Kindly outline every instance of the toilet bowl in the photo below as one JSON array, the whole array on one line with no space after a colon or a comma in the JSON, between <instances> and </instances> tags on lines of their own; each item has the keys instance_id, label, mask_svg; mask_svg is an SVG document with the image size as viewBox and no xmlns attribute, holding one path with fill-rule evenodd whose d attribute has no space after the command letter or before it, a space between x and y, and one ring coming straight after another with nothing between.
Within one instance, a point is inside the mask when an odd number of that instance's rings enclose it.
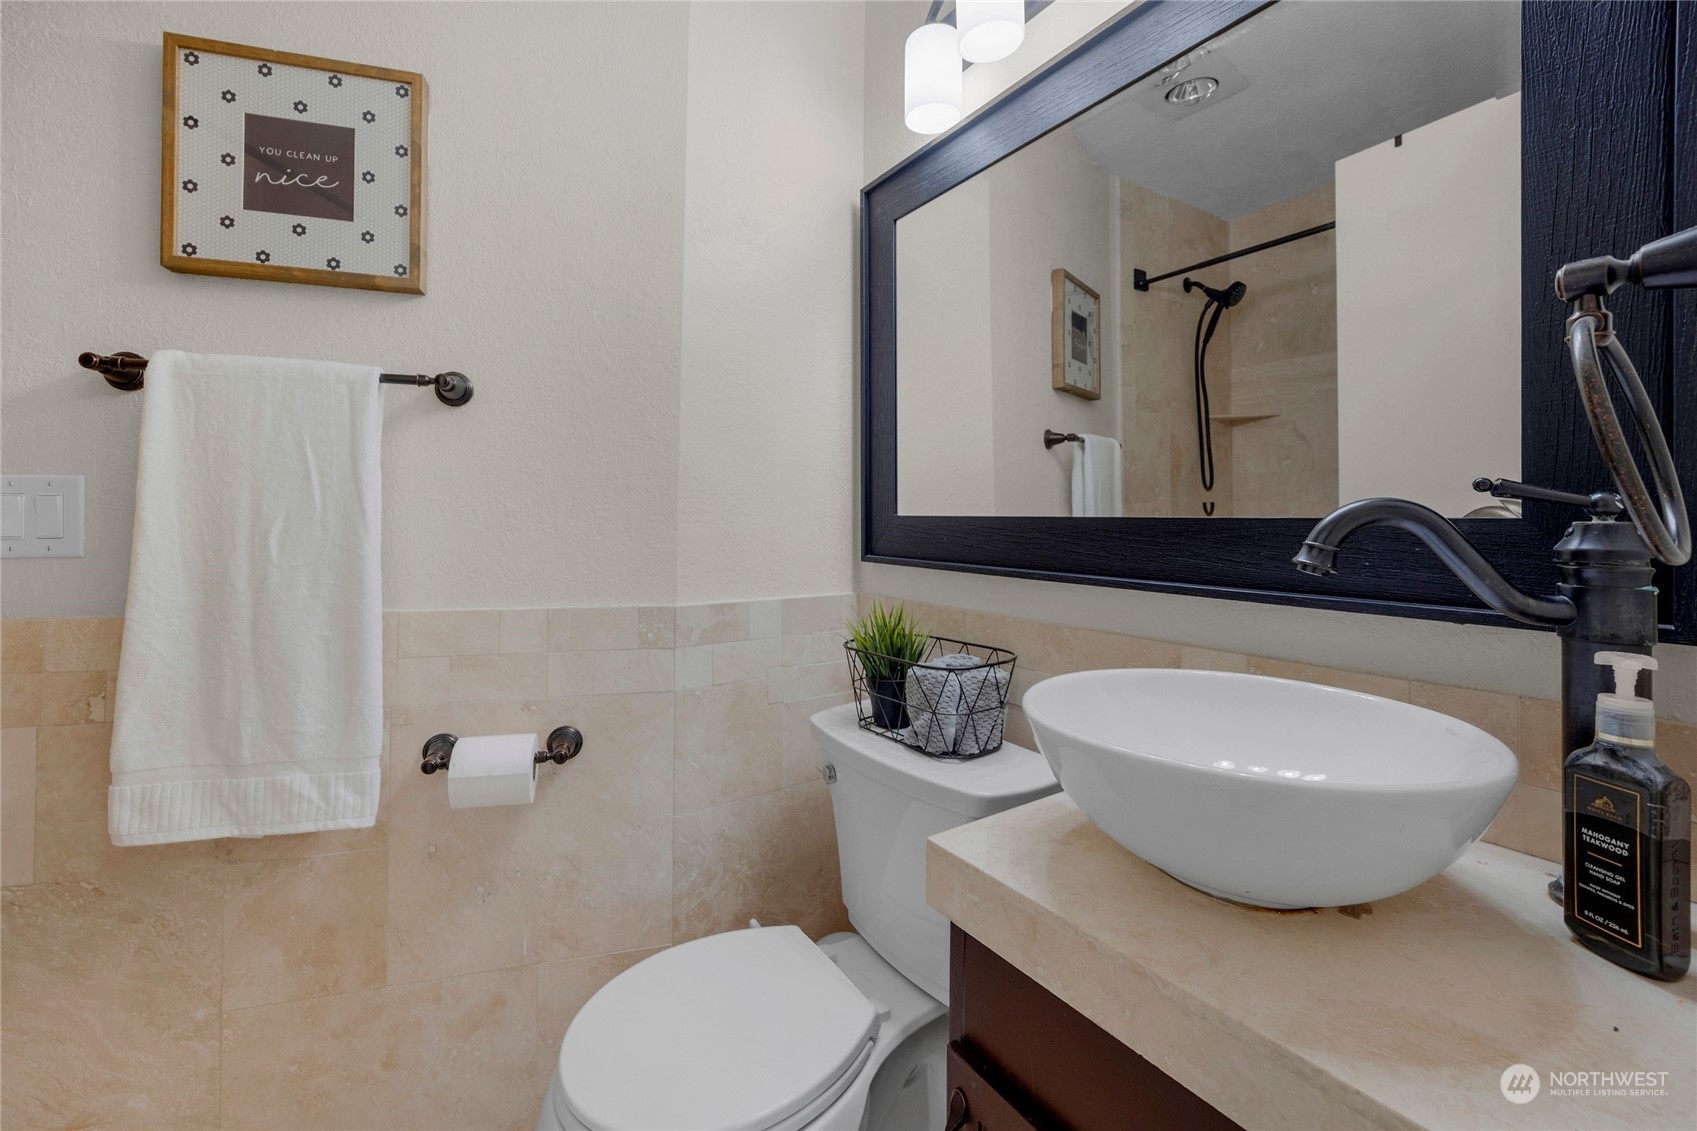
<instances>
[{"instance_id":1,"label":"toilet bowl","mask_svg":"<svg viewBox=\"0 0 1697 1131\"><path fill-rule=\"evenodd\" d=\"M991 755L965 762L942 762L859 728L853 704L815 714L811 722L831 786L845 904L855 929L814 942L794 926L752 927L685 942L650 957L614 977L583 1006L562 1039L556 1070L538 1120L539 1131L916 1131L943 1127L947 1009L948 923L924 902L924 844L929 835L1057 791L1058 784L1042 755L1010 743Z\"/></svg>"}]
</instances>

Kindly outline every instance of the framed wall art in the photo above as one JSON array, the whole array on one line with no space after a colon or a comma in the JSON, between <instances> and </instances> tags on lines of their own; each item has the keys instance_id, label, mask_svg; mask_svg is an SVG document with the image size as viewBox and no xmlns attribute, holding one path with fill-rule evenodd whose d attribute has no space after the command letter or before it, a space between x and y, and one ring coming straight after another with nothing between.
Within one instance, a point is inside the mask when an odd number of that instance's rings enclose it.
<instances>
[{"instance_id":1,"label":"framed wall art","mask_svg":"<svg viewBox=\"0 0 1697 1131\"><path fill-rule=\"evenodd\" d=\"M420 294L425 292L425 201L427 86L421 74L166 33L163 42L161 264L172 271Z\"/></svg>"},{"instance_id":2,"label":"framed wall art","mask_svg":"<svg viewBox=\"0 0 1697 1131\"><path fill-rule=\"evenodd\" d=\"M1065 270L1057 268L1052 273L1052 388L1094 401L1101 397L1100 300L1098 293Z\"/></svg>"}]
</instances>

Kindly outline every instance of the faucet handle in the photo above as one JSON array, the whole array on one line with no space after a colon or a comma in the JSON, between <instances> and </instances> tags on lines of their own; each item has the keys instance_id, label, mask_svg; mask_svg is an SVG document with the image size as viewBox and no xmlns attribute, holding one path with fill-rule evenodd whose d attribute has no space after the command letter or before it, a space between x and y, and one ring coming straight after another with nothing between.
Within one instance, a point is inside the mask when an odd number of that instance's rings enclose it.
<instances>
[{"instance_id":1,"label":"faucet handle","mask_svg":"<svg viewBox=\"0 0 1697 1131\"><path fill-rule=\"evenodd\" d=\"M1471 483L1474 490L1499 498L1532 499L1583 508L1595 519L1607 521L1613 519L1624 511L1624 505L1619 495L1612 492L1597 492L1587 495L1560 491L1511 480L1478 477Z\"/></svg>"}]
</instances>

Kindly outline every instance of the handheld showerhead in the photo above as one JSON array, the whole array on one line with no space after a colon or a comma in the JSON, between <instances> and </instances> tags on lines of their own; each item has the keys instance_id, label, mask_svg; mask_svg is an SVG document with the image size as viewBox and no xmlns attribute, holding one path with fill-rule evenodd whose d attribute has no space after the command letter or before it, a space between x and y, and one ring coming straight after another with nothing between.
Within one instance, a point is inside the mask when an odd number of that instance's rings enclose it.
<instances>
[{"instance_id":1,"label":"handheld showerhead","mask_svg":"<svg viewBox=\"0 0 1697 1131\"><path fill-rule=\"evenodd\" d=\"M1183 282L1183 289L1187 293L1194 289L1199 289L1211 300L1224 308L1231 308L1241 302L1245 295L1247 287L1242 281L1235 281L1222 291L1208 286L1197 280L1186 278Z\"/></svg>"}]
</instances>

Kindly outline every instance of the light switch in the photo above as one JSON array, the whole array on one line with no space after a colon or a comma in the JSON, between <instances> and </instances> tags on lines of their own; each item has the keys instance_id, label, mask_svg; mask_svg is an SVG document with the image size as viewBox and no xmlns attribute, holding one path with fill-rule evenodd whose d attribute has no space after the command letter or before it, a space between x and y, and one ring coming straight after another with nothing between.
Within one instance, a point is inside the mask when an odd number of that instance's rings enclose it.
<instances>
[{"instance_id":1,"label":"light switch","mask_svg":"<svg viewBox=\"0 0 1697 1131\"><path fill-rule=\"evenodd\" d=\"M59 558L83 556L83 477L79 475L7 475L0 478L0 534L4 535L0 551L7 558Z\"/></svg>"},{"instance_id":2,"label":"light switch","mask_svg":"<svg viewBox=\"0 0 1697 1131\"><path fill-rule=\"evenodd\" d=\"M64 535L64 500L62 494L43 494L34 495L34 537L45 539L61 539Z\"/></svg>"}]
</instances>

